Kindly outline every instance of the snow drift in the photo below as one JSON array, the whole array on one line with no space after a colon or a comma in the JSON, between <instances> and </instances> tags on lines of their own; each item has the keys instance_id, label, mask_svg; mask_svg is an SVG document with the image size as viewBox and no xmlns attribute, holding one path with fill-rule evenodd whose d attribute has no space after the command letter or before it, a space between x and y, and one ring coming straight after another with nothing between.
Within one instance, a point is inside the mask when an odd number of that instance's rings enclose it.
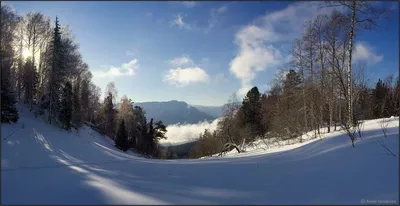
<instances>
[{"instance_id":1,"label":"snow drift","mask_svg":"<svg viewBox=\"0 0 400 206\"><path fill-rule=\"evenodd\" d=\"M392 120L385 139L376 120L366 121L363 139L356 141L356 147L352 148L349 138L340 131L302 142L280 147L248 149L246 153L237 154L231 153L222 158L209 158L193 160L156 160L139 157L130 151L125 153L114 148L112 140L102 136L87 127L82 128L79 132L67 132L41 121L25 110L21 115L19 124L2 125L2 137L15 133L2 142L1 160L2 166L2 194L1 204L52 204L204 204L361 204L375 201L388 204L398 204L399 187L398 136L399 120ZM398 156L392 156L377 143L379 138ZM16 131L23 124L24 128Z\"/></svg>"}]
</instances>

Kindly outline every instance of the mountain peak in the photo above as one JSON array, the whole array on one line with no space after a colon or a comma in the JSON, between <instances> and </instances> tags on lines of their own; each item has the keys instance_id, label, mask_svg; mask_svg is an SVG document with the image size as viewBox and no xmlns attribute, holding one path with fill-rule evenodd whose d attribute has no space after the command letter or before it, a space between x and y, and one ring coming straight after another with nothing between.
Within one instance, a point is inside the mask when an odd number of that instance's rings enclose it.
<instances>
[{"instance_id":1,"label":"mountain peak","mask_svg":"<svg viewBox=\"0 0 400 206\"><path fill-rule=\"evenodd\" d=\"M178 124L194 124L200 122L207 121L211 121L217 118L215 115L211 115L206 112L204 112L193 106L183 101L171 100L172 101L158 102L146 102L134 103L135 106L140 106L145 110L147 119L153 118L154 119L163 121L165 125Z\"/></svg>"}]
</instances>

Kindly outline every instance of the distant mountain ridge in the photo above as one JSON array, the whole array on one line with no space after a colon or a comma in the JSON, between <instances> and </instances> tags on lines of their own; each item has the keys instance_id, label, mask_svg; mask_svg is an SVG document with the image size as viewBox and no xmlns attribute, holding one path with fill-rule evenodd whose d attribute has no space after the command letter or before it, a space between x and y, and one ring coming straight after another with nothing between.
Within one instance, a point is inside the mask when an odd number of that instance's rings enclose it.
<instances>
[{"instance_id":1,"label":"distant mountain ridge","mask_svg":"<svg viewBox=\"0 0 400 206\"><path fill-rule=\"evenodd\" d=\"M194 107L198 109L198 110L216 118L220 117L222 114L222 110L223 106L209 106L195 105L191 105Z\"/></svg>"},{"instance_id":2,"label":"distant mountain ridge","mask_svg":"<svg viewBox=\"0 0 400 206\"><path fill-rule=\"evenodd\" d=\"M215 115L211 115L207 112L201 111L195 106L192 106L183 101L171 100L173 101L159 102L142 102L134 103L134 106L139 106L143 108L146 113L146 117L148 120L152 118L155 120L162 120L165 125L178 124L178 123L183 124L195 124L204 121L211 121L217 118Z\"/></svg>"}]
</instances>

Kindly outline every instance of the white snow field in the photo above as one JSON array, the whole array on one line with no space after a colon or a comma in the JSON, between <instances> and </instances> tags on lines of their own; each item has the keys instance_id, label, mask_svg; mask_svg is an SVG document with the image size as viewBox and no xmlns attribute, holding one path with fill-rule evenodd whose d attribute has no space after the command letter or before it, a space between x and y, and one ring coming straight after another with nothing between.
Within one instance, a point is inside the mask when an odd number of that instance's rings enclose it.
<instances>
[{"instance_id":1,"label":"white snow field","mask_svg":"<svg viewBox=\"0 0 400 206\"><path fill-rule=\"evenodd\" d=\"M36 119L25 106L21 106L19 124L2 124L1 157L1 205L10 204L151 204L360 204L364 202L378 204L399 204L399 161L398 156L399 118L391 118L387 138L384 137L377 120L365 121L364 138L356 141L354 149L347 135L340 132L331 133L308 141L270 149L255 148L239 155L232 152L221 158L212 157L195 160L158 160L142 158L132 152L125 153L117 150L111 140L85 127L80 130L79 135L75 132L67 132L46 123L40 117ZM396 156L391 155L385 148L377 143L381 139ZM16 132L4 140L4 137Z\"/></svg>"}]
</instances>

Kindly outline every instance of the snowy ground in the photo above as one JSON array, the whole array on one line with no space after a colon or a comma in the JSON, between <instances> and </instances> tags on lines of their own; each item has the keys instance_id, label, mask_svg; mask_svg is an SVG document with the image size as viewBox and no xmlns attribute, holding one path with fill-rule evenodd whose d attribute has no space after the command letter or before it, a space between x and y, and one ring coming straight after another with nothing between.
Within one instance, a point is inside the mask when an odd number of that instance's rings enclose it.
<instances>
[{"instance_id":1,"label":"snowy ground","mask_svg":"<svg viewBox=\"0 0 400 206\"><path fill-rule=\"evenodd\" d=\"M384 138L377 120L366 121L363 140L358 140L352 149L350 139L344 134L337 132L325 135L320 139L314 139L299 143L269 149L255 148L241 154L230 153L222 158L208 158L197 160L153 160L140 157L131 152L123 153L114 148L112 141L85 127L79 131L79 135L74 132L66 132L37 119L24 108L21 113L20 124L2 125L1 178L1 204L219 204L361 204L363 199L366 203L398 204L399 183L398 134L399 127L398 118L393 118L388 129L388 137ZM392 156L376 142L380 138L398 157ZM4 138L18 129L18 131L4 140Z\"/></svg>"}]
</instances>

